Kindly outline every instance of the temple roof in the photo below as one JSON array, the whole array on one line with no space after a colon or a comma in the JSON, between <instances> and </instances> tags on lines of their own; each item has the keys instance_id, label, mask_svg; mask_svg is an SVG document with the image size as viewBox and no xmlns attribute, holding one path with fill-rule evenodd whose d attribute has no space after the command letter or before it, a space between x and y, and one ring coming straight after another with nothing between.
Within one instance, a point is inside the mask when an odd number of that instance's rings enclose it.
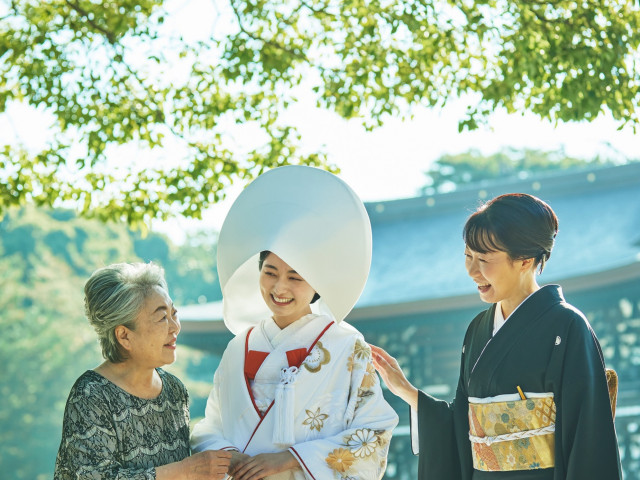
<instances>
[{"instance_id":1,"label":"temple roof","mask_svg":"<svg viewBox=\"0 0 640 480\"><path fill-rule=\"evenodd\" d=\"M454 296L475 293L476 288L464 269L462 230L466 219L483 201L504 193L529 193L542 199L554 209L559 220L559 231L551 257L540 279L540 283L550 283L620 268L640 261L640 162L627 165L568 173L540 175L526 180L494 181L459 190L451 193L367 204L373 231L373 259L369 280L357 306L368 306Z\"/></svg>"},{"instance_id":2,"label":"temple roof","mask_svg":"<svg viewBox=\"0 0 640 480\"><path fill-rule=\"evenodd\" d=\"M627 276L640 276L640 162L625 165L568 172L553 172L522 179L483 182L448 193L428 195L404 199L367 203L366 207L371 219L373 236L373 257L369 279L354 311L357 317L398 304L450 303L458 298L477 299L476 288L464 269L462 229L467 217L484 201L504 193L530 193L549 203L559 218L559 230L555 247L539 283L606 285ZM220 302L209 304L180 307L183 320L219 320L221 315Z\"/></svg>"}]
</instances>

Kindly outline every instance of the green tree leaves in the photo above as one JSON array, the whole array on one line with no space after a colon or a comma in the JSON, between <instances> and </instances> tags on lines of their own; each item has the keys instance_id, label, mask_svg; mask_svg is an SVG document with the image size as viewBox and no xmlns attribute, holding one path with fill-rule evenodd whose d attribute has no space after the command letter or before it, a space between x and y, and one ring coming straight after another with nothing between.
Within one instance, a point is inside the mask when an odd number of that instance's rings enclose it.
<instances>
[{"instance_id":1,"label":"green tree leaves","mask_svg":"<svg viewBox=\"0 0 640 480\"><path fill-rule=\"evenodd\" d=\"M33 201L48 206L73 202L84 215L148 225L151 219L179 215L199 218L203 209L222 198L231 182L249 180L266 169L291 163L316 165L335 170L323 152L306 152L294 125L286 124L282 115L301 85L315 92L318 106L360 121L369 129L380 125L390 116L409 116L413 106L441 107L454 97L472 98L466 116L460 119L459 130L477 128L497 108L513 113L529 111L552 121L588 121L607 111L622 125L638 126L640 71L637 64L640 39L640 9L634 0L600 0L582 1L408 0L389 2L362 0L304 2L296 1L232 0L217 3L209 37L194 37L187 26L173 22L175 5L161 0L116 0L105 2L82 0L25 0L0 4L0 114L16 103L28 104L52 116L53 121L47 146L37 151L18 142L8 142L0 153L0 214L12 205ZM145 159L130 164L131 151L141 152Z\"/></svg>"}]
</instances>

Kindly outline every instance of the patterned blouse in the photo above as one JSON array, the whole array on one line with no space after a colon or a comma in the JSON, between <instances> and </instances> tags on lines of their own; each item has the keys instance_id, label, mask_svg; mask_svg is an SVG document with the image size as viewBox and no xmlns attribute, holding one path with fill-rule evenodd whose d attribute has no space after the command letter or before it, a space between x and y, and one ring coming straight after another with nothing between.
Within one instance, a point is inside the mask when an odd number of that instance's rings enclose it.
<instances>
[{"instance_id":1,"label":"patterned blouse","mask_svg":"<svg viewBox=\"0 0 640 480\"><path fill-rule=\"evenodd\" d=\"M155 467L179 461L189 456L189 415L187 390L178 378L160 369L156 369L162 380L163 387L159 397L152 399L143 399L129 394L94 371L89 370L79 377L70 392L65 409L61 442L56 461L54 480L86 479L97 480L148 480L156 478Z\"/></svg>"}]
</instances>

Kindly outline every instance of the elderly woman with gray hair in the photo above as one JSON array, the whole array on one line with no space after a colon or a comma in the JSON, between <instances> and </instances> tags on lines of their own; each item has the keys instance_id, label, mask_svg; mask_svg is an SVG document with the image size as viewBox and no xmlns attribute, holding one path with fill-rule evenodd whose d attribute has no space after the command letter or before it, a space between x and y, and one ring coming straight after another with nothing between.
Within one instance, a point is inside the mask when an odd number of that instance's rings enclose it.
<instances>
[{"instance_id":1,"label":"elderly woman with gray hair","mask_svg":"<svg viewBox=\"0 0 640 480\"><path fill-rule=\"evenodd\" d=\"M224 478L229 466L231 453L220 451L207 451L190 456L188 393L183 384L174 376L159 367L175 362L176 340L181 328L177 313L169 295L163 269L154 264L134 263L120 263L101 268L92 275L85 285L85 314L97 333L105 360L101 365L82 374L72 388L66 404L61 442L55 466L54 480L81 479L110 479L145 480L150 479L207 480Z\"/></svg>"}]
</instances>

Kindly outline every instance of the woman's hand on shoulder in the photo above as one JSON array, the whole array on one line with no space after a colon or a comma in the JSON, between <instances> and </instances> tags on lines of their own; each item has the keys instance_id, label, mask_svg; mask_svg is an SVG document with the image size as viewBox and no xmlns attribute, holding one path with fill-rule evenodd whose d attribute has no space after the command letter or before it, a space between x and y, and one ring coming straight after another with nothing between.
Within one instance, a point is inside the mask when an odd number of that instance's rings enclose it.
<instances>
[{"instance_id":1,"label":"woman's hand on shoulder","mask_svg":"<svg viewBox=\"0 0 640 480\"><path fill-rule=\"evenodd\" d=\"M291 452L287 451L277 453L272 453L260 454L243 460L231 474L234 480L257 480L262 479L267 476L290 470L297 470L301 468Z\"/></svg>"},{"instance_id":2,"label":"woman's hand on shoulder","mask_svg":"<svg viewBox=\"0 0 640 480\"><path fill-rule=\"evenodd\" d=\"M374 366L391 392L400 397L413 408L417 410L418 404L418 391L407 379L395 358L390 355L383 349L369 343L372 353L372 358Z\"/></svg>"},{"instance_id":3,"label":"woman's hand on shoulder","mask_svg":"<svg viewBox=\"0 0 640 480\"><path fill-rule=\"evenodd\" d=\"M193 454L181 461L156 468L156 480L173 480L177 479L182 480L222 480L228 472L232 456L232 452L221 450L209 450Z\"/></svg>"}]
</instances>

